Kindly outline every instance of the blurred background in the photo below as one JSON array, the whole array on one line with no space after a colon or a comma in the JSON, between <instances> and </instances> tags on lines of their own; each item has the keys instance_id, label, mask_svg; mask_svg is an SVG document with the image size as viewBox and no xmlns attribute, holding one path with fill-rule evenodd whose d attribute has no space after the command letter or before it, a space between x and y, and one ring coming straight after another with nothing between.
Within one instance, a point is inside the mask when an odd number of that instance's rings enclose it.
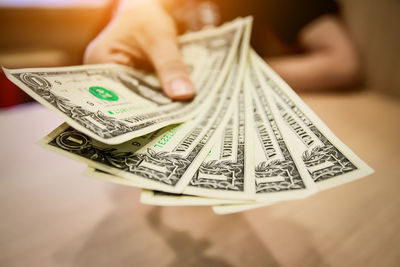
<instances>
[{"instance_id":1,"label":"blurred background","mask_svg":"<svg viewBox=\"0 0 400 267\"><path fill-rule=\"evenodd\" d=\"M2 126L0 162L0 266L270 266L274 267L293 266L297 267L324 266L400 266L400 170L396 167L400 161L400 123L400 63L399 50L400 0L340 0L341 13L363 62L364 82L361 89L343 93L319 93L302 95L303 99L329 126L338 137L375 170L375 175L315 195L307 199L284 202L264 208L233 215L217 216L207 207L156 207L139 204L140 190L88 178L82 174L85 165L40 148L35 143L62 122L60 118L39 105L20 105L16 108L9 108L30 100L23 91L11 84L0 70L0 122ZM117 2L112 0L0 0L0 65L10 68L63 66L81 64L83 51L87 45L107 23Z\"/></svg>"},{"instance_id":2,"label":"blurred background","mask_svg":"<svg viewBox=\"0 0 400 267\"><path fill-rule=\"evenodd\" d=\"M10 68L35 67L52 67L82 64L82 55L86 46L107 23L110 18L112 7L117 2L110 0L0 0L0 65ZM6 107L25 102L30 100L28 96L8 81L1 72L0 107Z\"/></svg>"},{"instance_id":3,"label":"blurred background","mask_svg":"<svg viewBox=\"0 0 400 267\"><path fill-rule=\"evenodd\" d=\"M107 23L117 2L113 0L0 0L0 65L10 68L35 67L49 67L73 65L81 64L83 51L86 46ZM398 49L400 45L400 35L398 31L398 25L400 25L400 0L340 0L339 3L342 15L357 47L363 61L366 88L394 95L400 95L400 63ZM9 82L1 72L0 81L0 108L8 107L31 100L24 93Z\"/></svg>"}]
</instances>

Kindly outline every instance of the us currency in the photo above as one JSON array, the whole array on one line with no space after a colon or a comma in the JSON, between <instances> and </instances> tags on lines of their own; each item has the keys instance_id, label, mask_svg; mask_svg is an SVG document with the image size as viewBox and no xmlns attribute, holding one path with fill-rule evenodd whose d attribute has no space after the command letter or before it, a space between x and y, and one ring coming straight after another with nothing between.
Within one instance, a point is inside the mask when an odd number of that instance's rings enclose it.
<instances>
[{"instance_id":1,"label":"us currency","mask_svg":"<svg viewBox=\"0 0 400 267\"><path fill-rule=\"evenodd\" d=\"M261 83L270 94L276 114L277 112L281 123L279 127L290 142L292 148L297 154L301 155L300 159L301 163L305 167L316 187L319 190L330 188L365 176L370 174L374 171L359 158L333 134L323 122L318 117L297 95L267 64L253 52L251 52L250 60L255 68ZM258 201L252 204L252 203L217 205L212 208L217 214L225 214L243 211L270 205L271 202Z\"/></svg>"},{"instance_id":2,"label":"us currency","mask_svg":"<svg viewBox=\"0 0 400 267\"><path fill-rule=\"evenodd\" d=\"M159 191L147 190L142 190L140 199L141 203L149 205L166 206L206 206L237 203L243 203L243 200L237 200L217 198L200 197L191 195L179 194L168 193Z\"/></svg>"},{"instance_id":3,"label":"us currency","mask_svg":"<svg viewBox=\"0 0 400 267\"><path fill-rule=\"evenodd\" d=\"M83 133L105 144L119 144L154 131L168 125L188 120L201 111L205 110L221 86L231 65L239 44L245 20L238 19L219 28L188 34L179 39L184 61L187 65L197 91L195 99L189 103L173 102L163 95L159 82L152 74L134 71L130 68L118 65L92 65L56 68L43 68L10 70L3 68L4 72L9 79L40 103L61 116L71 126Z\"/></svg>"},{"instance_id":4,"label":"us currency","mask_svg":"<svg viewBox=\"0 0 400 267\"><path fill-rule=\"evenodd\" d=\"M95 179L114 183L122 185L130 186L135 187L140 187L140 184L135 182L136 181L125 179L126 178L116 176L104 171L91 167L87 167L83 173L87 176L88 176Z\"/></svg>"},{"instance_id":5,"label":"us currency","mask_svg":"<svg viewBox=\"0 0 400 267\"><path fill-rule=\"evenodd\" d=\"M320 190L330 188L348 182L352 181L373 173L373 170L332 133L329 129L321 120L281 78L261 59L253 52L251 55L252 61L257 64L257 69L262 77L263 81L270 89L276 106L285 125L286 132L292 141L293 145L301 152L301 160L306 167L316 185Z\"/></svg>"},{"instance_id":6,"label":"us currency","mask_svg":"<svg viewBox=\"0 0 400 267\"><path fill-rule=\"evenodd\" d=\"M252 121L253 111L251 106L251 96L241 89L237 102L237 107L234 111L223 132L214 145L182 194L177 194L148 190L143 190L141 196L142 203L156 205L213 205L231 203L242 203L237 199L254 199L255 188L254 187L254 158L252 126ZM137 184L121 177L117 177L89 167L85 173L92 177L126 185L138 186Z\"/></svg>"},{"instance_id":7,"label":"us currency","mask_svg":"<svg viewBox=\"0 0 400 267\"><path fill-rule=\"evenodd\" d=\"M254 180L254 160L252 122L252 115L251 96L243 87L235 104L236 107L220 138L215 143L208 155L199 168L184 191L184 194L217 198L234 199L254 199L255 195Z\"/></svg>"},{"instance_id":8,"label":"us currency","mask_svg":"<svg viewBox=\"0 0 400 267\"><path fill-rule=\"evenodd\" d=\"M201 112L193 119L182 124L163 128L149 134L118 145L108 145L98 141L72 128L65 124L55 130L42 140L41 144L47 148L66 155L103 171L134 181L143 188L175 193L181 193L191 179L212 146L215 138L219 136L228 120L239 92L241 80L248 54L251 19L245 19L243 24L244 30L238 49L235 62L225 80L224 85L210 102L208 108Z\"/></svg>"},{"instance_id":9,"label":"us currency","mask_svg":"<svg viewBox=\"0 0 400 267\"><path fill-rule=\"evenodd\" d=\"M255 133L256 133L254 150L255 158L255 165L256 201L274 201L303 198L315 192L316 188L309 174L303 165L298 154L291 146L291 142L287 139L282 130L282 122L271 100L271 95L268 89L261 82L256 72L256 66L251 62L246 81L246 86L253 94L254 119Z\"/></svg>"},{"instance_id":10,"label":"us currency","mask_svg":"<svg viewBox=\"0 0 400 267\"><path fill-rule=\"evenodd\" d=\"M206 206L230 203L243 203L243 200L222 199L214 198L198 197L189 195L169 193L165 192L142 189L140 201L144 204L150 205L167 206ZM87 167L84 172L84 174L92 178L104 181L110 182L127 186L139 187L141 186L131 180L116 176L111 174L91 167Z\"/></svg>"},{"instance_id":11,"label":"us currency","mask_svg":"<svg viewBox=\"0 0 400 267\"><path fill-rule=\"evenodd\" d=\"M316 192L316 187L311 178L300 157L300 153L292 147L292 143L287 138L282 131L283 122L280 117L278 111L272 101L272 96L268 87L260 81L260 77L256 72L256 66L253 61L249 63L244 82L244 87L251 97L250 114L248 121L252 119L251 129L254 133L254 143L251 147L251 153L253 157L252 161L251 169L246 176L248 180L251 176L254 204L260 207L260 204L271 203L284 200L304 198ZM189 192L198 195L205 195L200 192ZM248 202L246 205L252 205ZM185 189L185 193L189 190ZM190 188L191 184L190 185L186 188Z\"/></svg>"},{"instance_id":12,"label":"us currency","mask_svg":"<svg viewBox=\"0 0 400 267\"><path fill-rule=\"evenodd\" d=\"M315 191L315 187L305 168L299 164L299 158L291 154L290 143L283 138L278 127L279 115L276 110L272 113L270 95L259 82L250 65L244 85L239 97L237 107L225 129L221 139L216 142L209 155L202 164L194 177L183 192L189 195L186 200L181 196L146 191L142 193L144 203L163 205L163 200L170 205L178 205L178 203L208 203L212 202L208 197L219 198L225 203L214 204L213 210L219 214L223 214L272 204L278 201L301 198L309 195ZM249 191L245 195L244 186L245 181L250 184ZM245 145L246 138L250 140L255 139L255 144L252 143ZM244 200L240 204L239 199L254 199L254 202ZM243 104L247 95L247 105ZM250 133L255 131L255 135ZM245 147L247 153L245 157Z\"/></svg>"},{"instance_id":13,"label":"us currency","mask_svg":"<svg viewBox=\"0 0 400 267\"><path fill-rule=\"evenodd\" d=\"M222 215L230 214L240 212L246 211L258 208L269 206L278 203L276 202L257 202L253 203L229 203L217 204L212 206L212 210L217 214Z\"/></svg>"},{"instance_id":14,"label":"us currency","mask_svg":"<svg viewBox=\"0 0 400 267\"><path fill-rule=\"evenodd\" d=\"M237 108L225 129L224 134L220 141L215 144L208 158L203 162L195 176L183 192L192 196L190 201L194 202L207 203L207 197L221 198L225 200L225 205L219 204L214 207L214 211L220 214L233 212L272 204L278 201L303 198L315 192L316 188L300 157L300 153L291 147L293 146L282 133L283 122L279 115L278 109L274 106L269 88L260 81L260 77L255 73L255 65L249 64L245 78L244 85L239 98ZM245 200L241 205L237 200L242 198L240 188L245 180L253 185L249 187L252 192L250 199L254 199L254 203ZM163 197L149 193L145 193L145 199L152 203L159 203L164 199L172 203L180 201L176 196L172 197L167 196ZM241 150L246 148L243 140L247 138L251 140L255 138L255 142L247 146L247 172L243 170L245 165ZM241 177L235 188L235 178ZM245 95L247 96L247 106L243 103ZM224 160L224 158L232 158L235 160ZM247 137L244 129L247 125ZM204 186L195 187L196 183ZM236 200L229 203L229 198ZM202 174L202 167L205 167ZM224 192L230 190L234 192ZM251 132L255 133L254 137ZM208 166L211 161L212 165Z\"/></svg>"}]
</instances>

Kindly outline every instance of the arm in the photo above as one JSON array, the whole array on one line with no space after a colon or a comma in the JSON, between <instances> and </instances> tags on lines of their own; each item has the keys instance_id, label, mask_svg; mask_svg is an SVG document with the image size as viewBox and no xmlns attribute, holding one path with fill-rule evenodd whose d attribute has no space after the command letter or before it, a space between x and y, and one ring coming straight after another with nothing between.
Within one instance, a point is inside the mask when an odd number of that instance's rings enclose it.
<instances>
[{"instance_id":1,"label":"arm","mask_svg":"<svg viewBox=\"0 0 400 267\"><path fill-rule=\"evenodd\" d=\"M300 31L299 36L299 41L300 45L305 51L304 53L297 55L266 59L273 69L279 74L297 91L309 91L338 89L347 87L356 84L360 79L360 64L358 56L350 38L338 18L331 16L323 16L309 24Z\"/></svg>"}]
</instances>

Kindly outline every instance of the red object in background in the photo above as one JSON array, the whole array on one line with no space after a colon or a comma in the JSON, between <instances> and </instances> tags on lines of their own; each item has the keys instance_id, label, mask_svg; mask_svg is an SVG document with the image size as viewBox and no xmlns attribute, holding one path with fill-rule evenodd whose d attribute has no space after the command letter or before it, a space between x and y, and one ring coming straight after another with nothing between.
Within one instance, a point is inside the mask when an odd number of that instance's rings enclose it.
<instances>
[{"instance_id":1,"label":"red object in background","mask_svg":"<svg viewBox=\"0 0 400 267\"><path fill-rule=\"evenodd\" d=\"M25 92L24 92L12 83L12 82L8 80L3 72L0 72L0 108L11 107L11 106L27 102L29 98L26 94Z\"/></svg>"}]
</instances>

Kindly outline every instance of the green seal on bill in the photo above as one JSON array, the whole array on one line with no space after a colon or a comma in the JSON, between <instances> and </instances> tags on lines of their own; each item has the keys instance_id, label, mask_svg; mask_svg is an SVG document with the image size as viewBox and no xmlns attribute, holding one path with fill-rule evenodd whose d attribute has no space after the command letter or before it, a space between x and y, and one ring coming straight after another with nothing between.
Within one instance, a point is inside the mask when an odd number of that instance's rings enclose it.
<instances>
[{"instance_id":1,"label":"green seal on bill","mask_svg":"<svg viewBox=\"0 0 400 267\"><path fill-rule=\"evenodd\" d=\"M89 92L93 94L96 97L103 100L110 101L116 101L118 100L118 96L112 91L102 87L98 86L93 86L89 88Z\"/></svg>"}]
</instances>

